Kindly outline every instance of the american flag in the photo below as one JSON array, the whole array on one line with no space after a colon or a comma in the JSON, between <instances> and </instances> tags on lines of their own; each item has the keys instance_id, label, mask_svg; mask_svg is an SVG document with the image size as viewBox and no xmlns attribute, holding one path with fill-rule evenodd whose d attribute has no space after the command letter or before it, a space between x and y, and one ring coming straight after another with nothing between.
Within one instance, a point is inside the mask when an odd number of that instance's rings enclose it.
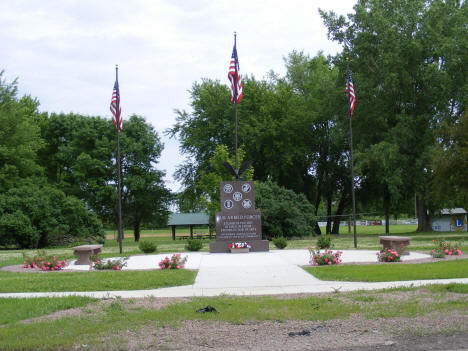
<instances>
[{"instance_id":1,"label":"american flag","mask_svg":"<svg viewBox=\"0 0 468 351\"><path fill-rule=\"evenodd\" d=\"M118 81L116 80L114 85L111 103L110 106L110 111L112 112L113 116L113 122L117 130L117 119L119 122L119 129L121 132L122 128L121 110L120 101L120 97ZM117 114L117 104L119 110Z\"/></svg>"},{"instance_id":2,"label":"american flag","mask_svg":"<svg viewBox=\"0 0 468 351\"><path fill-rule=\"evenodd\" d=\"M228 75L228 77L231 83L231 101L238 104L241 100L243 96L241 80L239 73L239 64L236 47L236 44L234 44ZM237 77L237 83L236 80L236 75ZM237 100L236 98L237 95Z\"/></svg>"},{"instance_id":3,"label":"american flag","mask_svg":"<svg viewBox=\"0 0 468 351\"><path fill-rule=\"evenodd\" d=\"M350 71L348 69L347 76L348 74L348 78L346 84L346 93L349 97L349 107L350 115L353 115L354 109L356 102L356 98L355 94L354 87Z\"/></svg>"}]
</instances>

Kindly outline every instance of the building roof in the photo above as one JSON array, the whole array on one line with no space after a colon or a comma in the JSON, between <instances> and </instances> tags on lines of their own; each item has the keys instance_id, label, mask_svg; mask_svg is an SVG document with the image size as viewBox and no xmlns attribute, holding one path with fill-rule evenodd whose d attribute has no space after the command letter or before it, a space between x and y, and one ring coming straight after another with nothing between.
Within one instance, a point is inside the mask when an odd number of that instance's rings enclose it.
<instances>
[{"instance_id":1,"label":"building roof","mask_svg":"<svg viewBox=\"0 0 468 351\"><path fill-rule=\"evenodd\" d=\"M451 209L442 209L441 212L442 215L446 215L461 214L467 214L467 211L465 209L461 208L455 208Z\"/></svg>"},{"instance_id":2,"label":"building roof","mask_svg":"<svg viewBox=\"0 0 468 351\"><path fill-rule=\"evenodd\" d=\"M209 225L209 215L205 213L201 212L202 213L177 213L169 214L168 221L168 225Z\"/></svg>"}]
</instances>

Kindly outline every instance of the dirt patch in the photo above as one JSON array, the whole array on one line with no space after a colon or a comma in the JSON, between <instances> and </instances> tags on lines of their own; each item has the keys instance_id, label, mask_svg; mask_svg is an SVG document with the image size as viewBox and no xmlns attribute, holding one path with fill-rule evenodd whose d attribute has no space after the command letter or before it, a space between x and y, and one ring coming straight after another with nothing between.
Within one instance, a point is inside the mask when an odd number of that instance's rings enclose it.
<instances>
[{"instance_id":1,"label":"dirt patch","mask_svg":"<svg viewBox=\"0 0 468 351\"><path fill-rule=\"evenodd\" d=\"M468 318L464 315L453 314L444 317L438 313L416 318L399 318L368 320L356 315L348 319L341 319L324 322L316 321L268 321L256 323L234 324L224 322L184 321L177 327L158 327L145 326L136 331L129 331L118 334L126 342L125 350L187 350L194 351L211 350L230 351L253 350L357 350L439 350L458 349L468 342Z\"/></svg>"}]
</instances>

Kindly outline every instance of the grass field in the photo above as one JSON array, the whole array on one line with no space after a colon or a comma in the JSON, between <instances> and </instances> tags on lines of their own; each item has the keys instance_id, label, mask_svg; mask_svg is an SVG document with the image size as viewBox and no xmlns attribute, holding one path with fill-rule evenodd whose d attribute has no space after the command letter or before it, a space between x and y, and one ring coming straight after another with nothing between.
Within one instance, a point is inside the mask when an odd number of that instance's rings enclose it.
<instances>
[{"instance_id":1,"label":"grass field","mask_svg":"<svg viewBox=\"0 0 468 351\"><path fill-rule=\"evenodd\" d=\"M162 270L140 271L103 271L81 272L61 272L39 273L22 273L0 272L0 293L21 292L50 292L73 291L96 291L119 290L138 290L153 289L173 286L190 285L194 283L197 271L182 269L184 270Z\"/></svg>"},{"instance_id":2,"label":"grass field","mask_svg":"<svg viewBox=\"0 0 468 351\"><path fill-rule=\"evenodd\" d=\"M319 279L329 281L354 281L377 282L398 281L440 279L459 278L468 278L468 260L464 260L444 261L432 263L418 264L387 264L365 265L350 265L307 267L304 269Z\"/></svg>"}]
</instances>

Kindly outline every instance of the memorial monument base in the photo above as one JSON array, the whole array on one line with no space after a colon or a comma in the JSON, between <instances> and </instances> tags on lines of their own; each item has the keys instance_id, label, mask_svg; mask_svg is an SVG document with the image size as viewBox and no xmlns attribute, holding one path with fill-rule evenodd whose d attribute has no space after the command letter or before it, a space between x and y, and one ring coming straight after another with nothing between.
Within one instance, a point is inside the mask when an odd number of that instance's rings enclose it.
<instances>
[{"instance_id":1,"label":"memorial monument base","mask_svg":"<svg viewBox=\"0 0 468 351\"><path fill-rule=\"evenodd\" d=\"M269 251L269 241L267 240L245 240L250 246L251 244L250 252L262 252ZM228 245L229 241L217 241L213 242L210 242L210 253L230 253L230 248L229 250Z\"/></svg>"}]
</instances>

